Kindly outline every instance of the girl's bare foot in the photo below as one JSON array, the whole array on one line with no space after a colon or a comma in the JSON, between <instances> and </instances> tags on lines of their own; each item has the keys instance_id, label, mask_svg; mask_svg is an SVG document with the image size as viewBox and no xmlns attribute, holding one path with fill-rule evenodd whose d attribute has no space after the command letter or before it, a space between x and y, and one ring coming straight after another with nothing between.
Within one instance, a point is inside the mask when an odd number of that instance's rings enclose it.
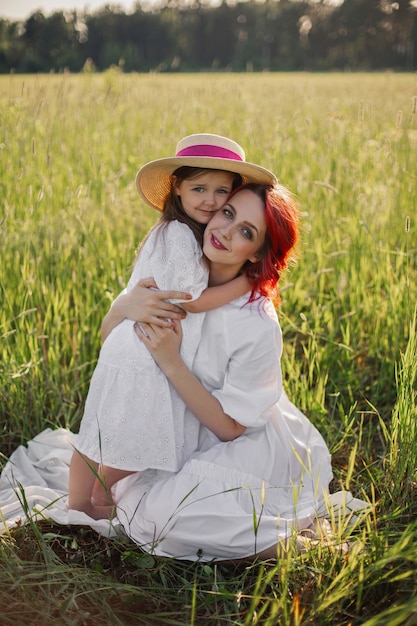
<instances>
[{"instance_id":1,"label":"girl's bare foot","mask_svg":"<svg viewBox=\"0 0 417 626\"><path fill-rule=\"evenodd\" d=\"M116 515L116 507L113 505L97 505L91 504L91 511L87 513L93 518L97 520L101 519L105 519L112 520Z\"/></svg>"},{"instance_id":2,"label":"girl's bare foot","mask_svg":"<svg viewBox=\"0 0 417 626\"><path fill-rule=\"evenodd\" d=\"M85 513L90 517L96 520L105 519L112 520L116 515L116 506L114 505L97 506L92 503L89 503L84 506L74 510L79 510Z\"/></svg>"}]
</instances>

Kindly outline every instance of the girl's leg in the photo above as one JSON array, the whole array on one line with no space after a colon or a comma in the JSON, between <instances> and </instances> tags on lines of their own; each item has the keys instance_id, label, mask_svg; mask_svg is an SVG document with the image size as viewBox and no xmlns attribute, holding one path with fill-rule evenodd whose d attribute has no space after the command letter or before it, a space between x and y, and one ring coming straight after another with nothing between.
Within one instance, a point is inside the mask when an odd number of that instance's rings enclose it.
<instances>
[{"instance_id":1,"label":"girl's leg","mask_svg":"<svg viewBox=\"0 0 417 626\"><path fill-rule=\"evenodd\" d=\"M69 474L69 498L68 505L70 509L85 511L91 506L91 496L98 469L98 464L89 459L75 450L71 460Z\"/></svg>"},{"instance_id":2,"label":"girl's leg","mask_svg":"<svg viewBox=\"0 0 417 626\"><path fill-rule=\"evenodd\" d=\"M114 506L111 494L111 489L114 484L123 478L136 472L123 470L107 466L101 466L100 468L92 489L92 500L97 507L108 506Z\"/></svg>"},{"instance_id":3,"label":"girl's leg","mask_svg":"<svg viewBox=\"0 0 417 626\"><path fill-rule=\"evenodd\" d=\"M68 508L84 512L94 519L110 518L114 516L114 507L108 506L93 506L91 498L98 471L98 463L92 461L77 451L74 451L70 464L69 477L69 493Z\"/></svg>"}]
</instances>

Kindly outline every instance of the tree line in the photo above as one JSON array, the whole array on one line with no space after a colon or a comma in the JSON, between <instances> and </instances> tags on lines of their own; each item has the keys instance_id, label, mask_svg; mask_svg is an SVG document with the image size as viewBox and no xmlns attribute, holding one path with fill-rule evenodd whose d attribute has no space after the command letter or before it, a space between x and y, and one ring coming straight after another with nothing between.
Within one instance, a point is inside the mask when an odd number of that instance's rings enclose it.
<instances>
[{"instance_id":1,"label":"tree line","mask_svg":"<svg viewBox=\"0 0 417 626\"><path fill-rule=\"evenodd\" d=\"M156 6L137 4L133 13L127 15L115 6L107 6L91 14L83 12L56 12L48 17L38 10L21 23L0 18L0 73L19 72L102 71L114 65L127 72L260 71L367 71L389 69L397 71L412 71L417 69L417 0L346 0L337 6L322 0L268 0L224 1L218 6L210 6L200 0L163 0Z\"/></svg>"}]
</instances>

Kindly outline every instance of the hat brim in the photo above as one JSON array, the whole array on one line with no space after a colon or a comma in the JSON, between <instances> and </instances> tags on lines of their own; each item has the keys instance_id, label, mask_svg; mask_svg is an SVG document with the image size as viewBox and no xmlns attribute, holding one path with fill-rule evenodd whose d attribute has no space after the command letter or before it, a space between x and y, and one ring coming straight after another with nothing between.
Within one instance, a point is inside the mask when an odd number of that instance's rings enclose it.
<instances>
[{"instance_id":1,"label":"hat brim","mask_svg":"<svg viewBox=\"0 0 417 626\"><path fill-rule=\"evenodd\" d=\"M261 166L244 161L235 161L227 158L200 157L176 157L157 159L146 164L139 169L136 176L136 187L139 194L146 204L160 211L163 211L164 203L171 189L171 176L176 169L183 166L195 167L228 171L239 174L242 178L244 184L248 183L267 184L275 184L278 180L273 173Z\"/></svg>"}]
</instances>

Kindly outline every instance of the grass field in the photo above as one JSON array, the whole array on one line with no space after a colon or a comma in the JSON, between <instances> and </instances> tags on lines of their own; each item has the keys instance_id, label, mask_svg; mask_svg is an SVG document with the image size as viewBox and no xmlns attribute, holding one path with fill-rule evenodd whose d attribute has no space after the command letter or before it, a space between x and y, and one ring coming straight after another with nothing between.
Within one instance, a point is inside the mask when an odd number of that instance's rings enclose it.
<instances>
[{"instance_id":1,"label":"grass field","mask_svg":"<svg viewBox=\"0 0 417 626\"><path fill-rule=\"evenodd\" d=\"M61 528L42 522L21 527L0 538L0 623L50 625L159 624L184 625L226 624L279 626L340 625L392 626L417 624L417 412L416 403L417 347L415 310L417 299L417 75L367 74L124 75L112 70L100 75L0 76L0 226L1 248L0 281L0 449L4 460L18 446L49 426L78 429L89 382L100 347L99 325L112 300L125 284L138 244L157 216L140 202L134 187L135 172L144 161L171 155L179 138L192 132L212 132L231 136L245 147L247 158L271 169L297 194L302 211L302 238L297 262L283 278L279 313L284 335L283 370L288 394L321 431L333 454L335 490L345 488L374 504L374 513L352 533L364 548L345 556L320 548L302 557L291 554L276 561L236 567L210 564L190 564L151 558L127 542L105 540L87 528Z\"/></svg>"}]
</instances>

